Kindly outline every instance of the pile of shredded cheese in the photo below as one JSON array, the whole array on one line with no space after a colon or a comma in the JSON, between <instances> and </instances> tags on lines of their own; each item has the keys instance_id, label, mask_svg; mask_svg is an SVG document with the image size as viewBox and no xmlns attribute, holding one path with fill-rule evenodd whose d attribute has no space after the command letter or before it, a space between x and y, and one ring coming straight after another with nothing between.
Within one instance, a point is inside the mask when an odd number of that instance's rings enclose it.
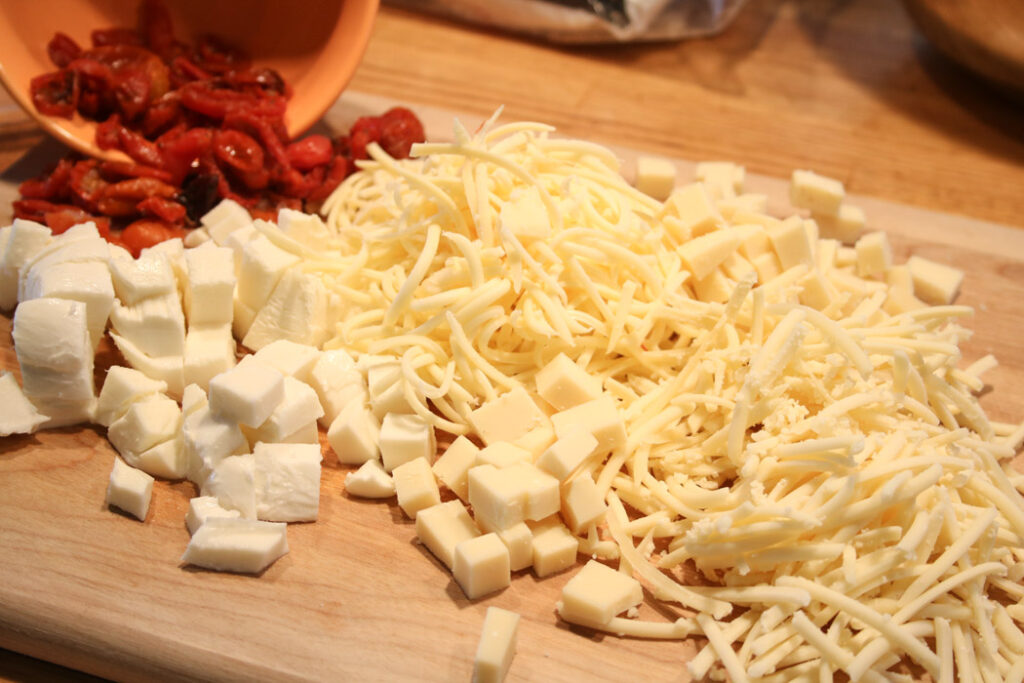
<instances>
[{"instance_id":1,"label":"pile of shredded cheese","mask_svg":"<svg viewBox=\"0 0 1024 683\"><path fill-rule=\"evenodd\" d=\"M639 578L655 597L682 607L674 624L614 618L608 630L639 637L674 638L704 635L709 643L687 667L697 679L723 667L733 680L827 680L842 670L853 680L893 680L910 660L937 679L983 681L1024 679L1024 482L1008 465L1024 438L1020 426L990 422L975 398L992 358L958 370L966 306L924 306L879 273L861 277L834 241L813 239L811 258L760 280L754 263L772 248L764 233L780 221L765 214L753 196L726 197L717 202L718 221L700 230L731 235L697 261L687 246L699 237L678 205L651 200L623 179L616 156L596 144L553 137L551 127L534 123L497 124L492 120L472 135L456 123L454 142L416 144L411 161L397 162L373 147L371 160L339 187L324 208L337 251L307 257L305 265L345 302L328 348L401 358L405 398L421 417L450 434L470 434L469 411L518 386L533 391L535 373L562 352L599 379L606 394L614 397L627 426L628 444L602 460L586 463L610 505L607 525L583 538L580 546Z\"/></svg>"}]
</instances>

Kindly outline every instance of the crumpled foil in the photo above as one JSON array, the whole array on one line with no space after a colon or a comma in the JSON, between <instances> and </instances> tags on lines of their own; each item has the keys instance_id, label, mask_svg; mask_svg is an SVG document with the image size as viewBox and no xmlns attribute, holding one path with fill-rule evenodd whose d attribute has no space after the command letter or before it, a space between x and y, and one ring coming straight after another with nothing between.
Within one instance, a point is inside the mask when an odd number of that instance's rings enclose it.
<instances>
[{"instance_id":1,"label":"crumpled foil","mask_svg":"<svg viewBox=\"0 0 1024 683\"><path fill-rule=\"evenodd\" d=\"M746 0L385 0L386 4L429 13L560 43L591 44L664 41L705 36L719 32L730 22Z\"/></svg>"}]
</instances>

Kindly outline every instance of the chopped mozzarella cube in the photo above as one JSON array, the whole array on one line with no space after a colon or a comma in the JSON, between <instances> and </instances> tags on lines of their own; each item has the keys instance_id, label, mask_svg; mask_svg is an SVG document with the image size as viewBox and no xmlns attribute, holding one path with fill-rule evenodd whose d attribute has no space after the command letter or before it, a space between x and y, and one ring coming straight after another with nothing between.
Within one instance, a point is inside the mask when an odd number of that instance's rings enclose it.
<instances>
[{"instance_id":1,"label":"chopped mozzarella cube","mask_svg":"<svg viewBox=\"0 0 1024 683\"><path fill-rule=\"evenodd\" d=\"M394 468L392 473L399 506L408 517L415 519L419 510L440 504L440 492L435 478L426 459L422 458L415 458Z\"/></svg>"},{"instance_id":2,"label":"chopped mozzarella cube","mask_svg":"<svg viewBox=\"0 0 1024 683\"><path fill-rule=\"evenodd\" d=\"M146 397L166 392L167 386L165 382L152 379L139 371L125 366L113 365L108 370L98 397L95 419L98 424L108 427L118 418L123 415L134 402Z\"/></svg>"},{"instance_id":3,"label":"chopped mozzarella cube","mask_svg":"<svg viewBox=\"0 0 1024 683\"><path fill-rule=\"evenodd\" d=\"M14 434L33 434L39 426L47 421L48 417L39 413L36 408L25 396L14 375L4 370L0 375L0 405L5 406L0 418L0 436L8 436Z\"/></svg>"},{"instance_id":4,"label":"chopped mozzarella cube","mask_svg":"<svg viewBox=\"0 0 1024 683\"><path fill-rule=\"evenodd\" d=\"M351 495L364 498L387 498L395 495L395 486L393 478L383 468L379 460L373 459L365 461L356 471L346 474L345 481L345 491Z\"/></svg>"},{"instance_id":5,"label":"chopped mozzarella cube","mask_svg":"<svg viewBox=\"0 0 1024 683\"><path fill-rule=\"evenodd\" d=\"M212 466L211 472L201 488L201 494L215 496L223 508L238 510L244 519L256 519L255 460L253 454L229 455Z\"/></svg>"},{"instance_id":6,"label":"chopped mozzarella cube","mask_svg":"<svg viewBox=\"0 0 1024 683\"><path fill-rule=\"evenodd\" d=\"M221 571L255 574L261 572L288 551L286 523L267 522L254 520L213 517L206 520L193 535L181 560L185 564Z\"/></svg>"},{"instance_id":7,"label":"chopped mozzarella cube","mask_svg":"<svg viewBox=\"0 0 1024 683\"><path fill-rule=\"evenodd\" d=\"M216 376L210 380L208 394L211 411L218 416L235 421L242 425L255 428L263 424L285 398L285 378L278 370L257 360L251 356L247 356L233 368Z\"/></svg>"},{"instance_id":8,"label":"chopped mozzarella cube","mask_svg":"<svg viewBox=\"0 0 1024 683\"><path fill-rule=\"evenodd\" d=\"M343 409L331 424L326 437L341 464L361 464L371 460L378 460L380 456L379 443L381 424L371 410L364 403L352 402Z\"/></svg>"},{"instance_id":9,"label":"chopped mozzarella cube","mask_svg":"<svg viewBox=\"0 0 1024 683\"><path fill-rule=\"evenodd\" d=\"M227 510L220 505L216 497L210 496L197 496L190 499L188 511L186 515L186 524L190 534L194 534L207 520L215 518L240 518L240 513L236 510Z\"/></svg>"},{"instance_id":10,"label":"chopped mozzarella cube","mask_svg":"<svg viewBox=\"0 0 1024 683\"><path fill-rule=\"evenodd\" d=\"M177 294L177 282L168 254L157 251L147 251L137 259L112 258L109 265L114 290L118 299L125 305L131 306L146 298Z\"/></svg>"},{"instance_id":11,"label":"chopped mozzarella cube","mask_svg":"<svg viewBox=\"0 0 1024 683\"><path fill-rule=\"evenodd\" d=\"M121 459L115 458L108 485L105 499L107 504L118 508L144 521L148 511L154 481L153 477L124 463Z\"/></svg>"},{"instance_id":12,"label":"chopped mozzarella cube","mask_svg":"<svg viewBox=\"0 0 1024 683\"><path fill-rule=\"evenodd\" d=\"M236 363L236 346L230 325L191 325L186 333L183 360L183 381L188 385L194 384L205 389L212 378L234 367Z\"/></svg>"},{"instance_id":13,"label":"chopped mozzarella cube","mask_svg":"<svg viewBox=\"0 0 1024 683\"><path fill-rule=\"evenodd\" d=\"M417 459L422 459L428 468L436 451L436 444L433 427L418 415L407 415L390 413L384 416L379 433L379 448L385 470L390 472L399 466Z\"/></svg>"},{"instance_id":14,"label":"chopped mozzarella cube","mask_svg":"<svg viewBox=\"0 0 1024 683\"><path fill-rule=\"evenodd\" d=\"M321 462L322 458L319 445L309 444L257 443L254 448L256 500L256 515L258 519L284 522L315 521L318 515L320 492Z\"/></svg>"},{"instance_id":15,"label":"chopped mozzarella cube","mask_svg":"<svg viewBox=\"0 0 1024 683\"><path fill-rule=\"evenodd\" d=\"M115 420L108 429L108 438L117 451L127 459L138 455L160 443L173 439L180 430L182 419L181 410L176 401L164 395L157 394L131 404L121 417Z\"/></svg>"},{"instance_id":16,"label":"chopped mozzarella cube","mask_svg":"<svg viewBox=\"0 0 1024 683\"><path fill-rule=\"evenodd\" d=\"M186 285L184 291L184 308L189 325L228 325L232 322L235 281L233 252L229 248L216 246L210 242L184 252L187 271Z\"/></svg>"},{"instance_id":17,"label":"chopped mozzarella cube","mask_svg":"<svg viewBox=\"0 0 1024 683\"><path fill-rule=\"evenodd\" d=\"M302 382L309 383L312 369L320 359L321 353L318 348L305 344L300 344L284 339L280 339L271 343L257 351L254 355L255 358L277 369L284 375L293 377Z\"/></svg>"}]
</instances>

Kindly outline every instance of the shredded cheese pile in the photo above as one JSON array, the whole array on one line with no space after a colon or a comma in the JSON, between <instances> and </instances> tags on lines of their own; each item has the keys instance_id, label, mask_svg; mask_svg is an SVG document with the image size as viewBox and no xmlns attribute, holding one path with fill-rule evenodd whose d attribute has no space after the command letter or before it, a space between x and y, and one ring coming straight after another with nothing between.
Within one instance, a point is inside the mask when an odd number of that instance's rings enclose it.
<instances>
[{"instance_id":1,"label":"shredded cheese pile","mask_svg":"<svg viewBox=\"0 0 1024 683\"><path fill-rule=\"evenodd\" d=\"M658 202L635 190L622 176L614 154L591 143L555 138L549 126L533 123L498 125L492 120L472 135L456 123L454 142L416 144L411 161L398 162L372 147L372 159L339 187L324 207L334 247L305 261L344 302L329 348L400 358L405 398L419 415L450 434L470 434L469 411L518 386L533 392L535 373L562 352L598 379L616 401L627 428L627 445L588 466L610 506L607 525L581 538L581 548L612 561L641 580L655 597L681 606L675 624L613 618L607 630L640 637L681 638L702 633L709 643L687 667L699 679L719 663L734 681L810 679L844 670L853 680L892 680L901 661L911 660L938 680L952 680L953 663L964 681L1020 680L1024 675L1024 502L1021 477L1008 466L1024 438L1021 427L990 421L975 399L991 357L959 370L966 306L908 306L881 274L863 278L832 241L814 239L811 257L759 283L755 259L773 249L764 232L780 223L742 196L719 202L720 220L700 231L730 234L720 249L694 257L687 245L699 238L679 204Z\"/></svg>"}]
</instances>

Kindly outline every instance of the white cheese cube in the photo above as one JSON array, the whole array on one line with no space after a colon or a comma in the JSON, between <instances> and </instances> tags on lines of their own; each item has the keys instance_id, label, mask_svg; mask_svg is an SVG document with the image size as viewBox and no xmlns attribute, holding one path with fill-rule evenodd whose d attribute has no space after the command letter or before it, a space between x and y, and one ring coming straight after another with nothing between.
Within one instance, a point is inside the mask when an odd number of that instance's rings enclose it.
<instances>
[{"instance_id":1,"label":"white cheese cube","mask_svg":"<svg viewBox=\"0 0 1024 683\"><path fill-rule=\"evenodd\" d=\"M857 272L860 277L867 277L882 278L892 265L892 251L886 233L879 231L863 235L856 243L855 248L857 259Z\"/></svg>"},{"instance_id":2,"label":"white cheese cube","mask_svg":"<svg viewBox=\"0 0 1024 683\"><path fill-rule=\"evenodd\" d=\"M913 254L907 262L914 285L914 294L927 303L934 305L943 305L953 303L958 293L964 277L964 273L957 269Z\"/></svg>"},{"instance_id":3,"label":"white cheese cube","mask_svg":"<svg viewBox=\"0 0 1024 683\"><path fill-rule=\"evenodd\" d=\"M214 570L255 574L262 571L280 557L288 552L285 523L266 522L254 520L222 518L208 518L193 535L182 558L182 563Z\"/></svg>"},{"instance_id":4,"label":"white cheese cube","mask_svg":"<svg viewBox=\"0 0 1024 683\"><path fill-rule=\"evenodd\" d=\"M164 393L168 387L165 382L154 380L137 370L125 366L113 365L108 370L99 394L95 417L98 424L108 427L118 418L136 401L146 397Z\"/></svg>"},{"instance_id":5,"label":"white cheese cube","mask_svg":"<svg viewBox=\"0 0 1024 683\"><path fill-rule=\"evenodd\" d=\"M558 607L559 615L568 622L588 626L600 626L608 624L613 617L630 609L639 606L643 600L643 592L641 584L631 576L611 568L595 560L589 560L582 569L564 585Z\"/></svg>"},{"instance_id":6,"label":"white cheese cube","mask_svg":"<svg viewBox=\"0 0 1024 683\"><path fill-rule=\"evenodd\" d=\"M151 379L165 383L167 387L166 393L173 398L180 398L184 389L184 358L179 355L152 357L145 353L131 341L111 331L110 337L131 367L141 372Z\"/></svg>"},{"instance_id":7,"label":"white cheese cube","mask_svg":"<svg viewBox=\"0 0 1024 683\"><path fill-rule=\"evenodd\" d=\"M184 437L180 431L170 439L157 444L142 452L137 454L126 451L121 455L128 464L153 476L169 479L181 479L187 475L189 462L184 447Z\"/></svg>"},{"instance_id":8,"label":"white cheese cube","mask_svg":"<svg viewBox=\"0 0 1024 683\"><path fill-rule=\"evenodd\" d=\"M108 438L117 451L127 458L135 456L159 444L174 438L181 428L182 418L181 409L174 400L166 396L158 394L143 400L132 403L121 417L115 420L108 429Z\"/></svg>"},{"instance_id":9,"label":"white cheese cube","mask_svg":"<svg viewBox=\"0 0 1024 683\"><path fill-rule=\"evenodd\" d=\"M179 294L183 294L186 278L187 280L187 268L184 255L185 250L182 238L174 238L156 244L141 251L140 258L146 257L150 254L157 253L162 254L168 259L175 277Z\"/></svg>"},{"instance_id":10,"label":"white cheese cube","mask_svg":"<svg viewBox=\"0 0 1024 683\"><path fill-rule=\"evenodd\" d=\"M206 391L202 388L195 384L190 384L185 387L181 401L183 415L187 417L200 408L208 408L208 401Z\"/></svg>"},{"instance_id":11,"label":"white cheese cube","mask_svg":"<svg viewBox=\"0 0 1024 683\"><path fill-rule=\"evenodd\" d=\"M416 516L415 528L418 539L449 569L453 567L455 547L459 542L482 535L476 526L464 505L459 500L454 500L421 509Z\"/></svg>"},{"instance_id":12,"label":"white cheese cube","mask_svg":"<svg viewBox=\"0 0 1024 683\"><path fill-rule=\"evenodd\" d=\"M435 478L426 459L420 458L415 458L394 468L392 472L399 506L408 517L415 519L419 510L440 504L440 492Z\"/></svg>"},{"instance_id":13,"label":"white cheese cube","mask_svg":"<svg viewBox=\"0 0 1024 683\"><path fill-rule=\"evenodd\" d=\"M147 514L151 498L153 482L153 477L124 463L119 458L115 458L108 485L105 500L107 505L116 507L144 521Z\"/></svg>"},{"instance_id":14,"label":"white cheese cube","mask_svg":"<svg viewBox=\"0 0 1024 683\"><path fill-rule=\"evenodd\" d=\"M790 188L790 201L794 207L807 209L816 214L832 216L837 214L845 194L843 184L838 180L823 176L808 170L796 170L792 173Z\"/></svg>"},{"instance_id":15,"label":"white cheese cube","mask_svg":"<svg viewBox=\"0 0 1024 683\"><path fill-rule=\"evenodd\" d=\"M84 419L91 416L75 410L76 406L95 408L95 394L93 374L93 351L87 326L84 304L71 300L44 298L23 302L15 311L12 332L15 350L21 370L24 395L32 402L44 410L52 419L48 426L54 426L53 420L72 425L68 420L78 417ZM54 403L62 403L60 412Z\"/></svg>"},{"instance_id":16,"label":"white cheese cube","mask_svg":"<svg viewBox=\"0 0 1024 683\"><path fill-rule=\"evenodd\" d=\"M222 507L239 511L243 519L256 519L255 459L252 454L228 456L214 464L208 477L201 488L201 494L215 496Z\"/></svg>"},{"instance_id":17,"label":"white cheese cube","mask_svg":"<svg viewBox=\"0 0 1024 683\"><path fill-rule=\"evenodd\" d=\"M314 214L308 214L285 207L278 212L277 221L278 228L286 235L302 245L317 251L323 250L328 244L330 234L321 218Z\"/></svg>"},{"instance_id":18,"label":"white cheese cube","mask_svg":"<svg viewBox=\"0 0 1024 683\"><path fill-rule=\"evenodd\" d=\"M510 668L515 653L517 634L520 616L516 613L493 606L488 606L475 656L472 679L473 683L501 683L505 678Z\"/></svg>"},{"instance_id":19,"label":"white cheese cube","mask_svg":"<svg viewBox=\"0 0 1024 683\"><path fill-rule=\"evenodd\" d=\"M233 299L235 283L233 252L229 248L216 246L212 243L207 243L199 247L187 250L185 254L185 261L188 275L184 291L184 308L189 325L222 325L231 323L233 314Z\"/></svg>"},{"instance_id":20,"label":"white cheese cube","mask_svg":"<svg viewBox=\"0 0 1024 683\"><path fill-rule=\"evenodd\" d=\"M501 469L517 463L532 463L532 454L527 450L506 442L496 442L478 451L475 465L489 464Z\"/></svg>"},{"instance_id":21,"label":"white cheese cube","mask_svg":"<svg viewBox=\"0 0 1024 683\"><path fill-rule=\"evenodd\" d=\"M246 209L236 202L230 199L222 199L218 204L200 218L200 222L206 229L216 244L223 246L234 232L246 228L252 228L252 218Z\"/></svg>"},{"instance_id":22,"label":"white cheese cube","mask_svg":"<svg viewBox=\"0 0 1024 683\"><path fill-rule=\"evenodd\" d=\"M535 428L531 430L511 443L516 446L525 450L529 453L531 462L533 462L542 455L544 451L554 443L556 436L553 427L548 419L544 425Z\"/></svg>"},{"instance_id":23,"label":"white cheese cube","mask_svg":"<svg viewBox=\"0 0 1024 683\"><path fill-rule=\"evenodd\" d=\"M581 533L591 526L603 520L607 511L607 506L596 485L592 476L586 471L576 476L564 485L561 492L562 500L561 511L562 517L570 530L577 534Z\"/></svg>"},{"instance_id":24,"label":"white cheese cube","mask_svg":"<svg viewBox=\"0 0 1024 683\"><path fill-rule=\"evenodd\" d=\"M366 381L370 406L376 416L383 420L385 415L390 413L399 414L410 414L414 413L405 396L405 384L399 362L394 359L373 363L366 371Z\"/></svg>"},{"instance_id":25,"label":"white cheese cube","mask_svg":"<svg viewBox=\"0 0 1024 683\"><path fill-rule=\"evenodd\" d=\"M677 171L676 166L669 160L662 158L647 156L639 156L636 162L636 175L634 185L636 189L659 201L664 201L668 198L675 186Z\"/></svg>"},{"instance_id":26,"label":"white cheese cube","mask_svg":"<svg viewBox=\"0 0 1024 683\"><path fill-rule=\"evenodd\" d=\"M330 313L330 298L325 285L317 274L301 272L298 268L291 268L283 274L266 303L261 307L243 340L243 344L249 349L258 350L278 339L288 339L297 343L320 346L327 336L332 320Z\"/></svg>"},{"instance_id":27,"label":"white cheese cube","mask_svg":"<svg viewBox=\"0 0 1024 683\"><path fill-rule=\"evenodd\" d=\"M109 265L114 290L118 299L125 305L133 305L147 298L177 293L177 281L167 254L157 251L148 251L136 259L112 258Z\"/></svg>"},{"instance_id":28,"label":"white cheese cube","mask_svg":"<svg viewBox=\"0 0 1024 683\"><path fill-rule=\"evenodd\" d=\"M669 221L667 225L675 238L682 242L715 230L724 225L724 220L703 183L693 183L674 190L667 199L663 210L665 215L678 220Z\"/></svg>"},{"instance_id":29,"label":"white cheese cube","mask_svg":"<svg viewBox=\"0 0 1024 683\"><path fill-rule=\"evenodd\" d=\"M199 227L191 230L184 236L183 241L184 246L191 250L209 242L212 245L216 244L212 239L208 231L203 227Z\"/></svg>"},{"instance_id":30,"label":"white cheese cube","mask_svg":"<svg viewBox=\"0 0 1024 683\"><path fill-rule=\"evenodd\" d=\"M537 577L542 578L571 567L575 564L578 548L578 541L562 523L555 518L531 526L533 533L532 545L533 553L533 561L532 568Z\"/></svg>"},{"instance_id":31,"label":"white cheese cube","mask_svg":"<svg viewBox=\"0 0 1024 683\"><path fill-rule=\"evenodd\" d=\"M113 331L128 340L143 353L151 357L172 356L183 356L185 349L185 320L178 294L174 292L144 299L132 305L125 306L119 302L115 303L110 313L110 320Z\"/></svg>"},{"instance_id":32,"label":"white cheese cube","mask_svg":"<svg viewBox=\"0 0 1024 683\"><path fill-rule=\"evenodd\" d=\"M309 385L290 376L283 376L284 396L262 424L254 429L242 428L251 444L261 441L268 443L283 443L301 429L314 425L314 431L317 419L324 414L316 394ZM299 434L296 438L303 438L304 434Z\"/></svg>"},{"instance_id":33,"label":"white cheese cube","mask_svg":"<svg viewBox=\"0 0 1024 683\"><path fill-rule=\"evenodd\" d=\"M210 409L215 415L235 421L242 425L255 428L263 424L285 397L284 376L276 369L260 362L251 356L247 356L233 368L212 378L209 383L209 395Z\"/></svg>"},{"instance_id":34,"label":"white cheese cube","mask_svg":"<svg viewBox=\"0 0 1024 683\"><path fill-rule=\"evenodd\" d=\"M236 293L233 302L233 310L232 331L234 336L238 339L244 339L256 316L257 311L241 303Z\"/></svg>"},{"instance_id":35,"label":"white cheese cube","mask_svg":"<svg viewBox=\"0 0 1024 683\"><path fill-rule=\"evenodd\" d=\"M315 521L318 515L322 456L319 445L307 444L258 443L254 448L256 499L256 515L258 519L284 522Z\"/></svg>"},{"instance_id":36,"label":"white cheese cube","mask_svg":"<svg viewBox=\"0 0 1024 683\"><path fill-rule=\"evenodd\" d=\"M346 464L361 464L371 460L379 460L379 441L381 425L376 417L364 403L352 402L343 409L331 424L327 434L328 441L337 456L339 463Z\"/></svg>"},{"instance_id":37,"label":"white cheese cube","mask_svg":"<svg viewBox=\"0 0 1024 683\"><path fill-rule=\"evenodd\" d=\"M37 277L43 272L59 264L68 263L101 262L104 266L110 262L110 244L98 235L92 223L73 227L57 237L35 254L33 258L25 263L19 271L18 298L22 301L27 299L26 286L29 278ZM77 228L85 228L85 232L72 234Z\"/></svg>"},{"instance_id":38,"label":"white cheese cube","mask_svg":"<svg viewBox=\"0 0 1024 683\"><path fill-rule=\"evenodd\" d=\"M359 497L372 499L387 498L395 495L395 487L393 478L384 469L378 460L374 459L365 461L356 471L346 474L345 481L345 491L351 495Z\"/></svg>"},{"instance_id":39,"label":"white cheese cube","mask_svg":"<svg viewBox=\"0 0 1024 683\"><path fill-rule=\"evenodd\" d=\"M463 540L455 546L452 570L454 577L468 599L473 600L502 589L510 585L511 577L508 550L495 533L489 533L474 538Z\"/></svg>"},{"instance_id":40,"label":"white cheese cube","mask_svg":"<svg viewBox=\"0 0 1024 683\"><path fill-rule=\"evenodd\" d=\"M237 229L233 231L225 237L222 246L232 249L234 266L236 277L236 300L237 298L237 281L240 275L244 248L246 244L260 236L259 231L251 224Z\"/></svg>"},{"instance_id":41,"label":"white cheese cube","mask_svg":"<svg viewBox=\"0 0 1024 683\"><path fill-rule=\"evenodd\" d=\"M46 297L60 298L79 301L86 306L86 315L93 348L97 347L104 334L109 316L114 304L114 291L111 281L110 272L106 263L99 261L56 263L44 269L33 268L26 279L25 286L24 300Z\"/></svg>"},{"instance_id":42,"label":"white cheese cube","mask_svg":"<svg viewBox=\"0 0 1024 683\"><path fill-rule=\"evenodd\" d=\"M0 310L12 310L18 302L18 290L19 272L23 265L30 261L45 247L52 241L52 234L49 228L36 222L16 218L9 227L8 235L0 254Z\"/></svg>"},{"instance_id":43,"label":"white cheese cube","mask_svg":"<svg viewBox=\"0 0 1024 683\"><path fill-rule=\"evenodd\" d=\"M519 482L508 476L509 469L499 469L491 465L480 465L468 470L468 500L474 511L474 515L481 527L493 529L506 529L525 520L526 510L526 495Z\"/></svg>"},{"instance_id":44,"label":"white cheese cube","mask_svg":"<svg viewBox=\"0 0 1024 683\"><path fill-rule=\"evenodd\" d=\"M0 374L0 404L5 407L0 415L0 437L15 434L33 434L39 426L47 421L47 416L40 414L32 403L27 399L13 374L3 370Z\"/></svg>"},{"instance_id":45,"label":"white cheese cube","mask_svg":"<svg viewBox=\"0 0 1024 683\"><path fill-rule=\"evenodd\" d=\"M416 459L423 459L428 468L434 457L436 450L436 443L433 427L418 415L406 415L390 413L384 416L379 433L379 447L384 469L389 472L401 465Z\"/></svg>"},{"instance_id":46,"label":"white cheese cube","mask_svg":"<svg viewBox=\"0 0 1024 683\"><path fill-rule=\"evenodd\" d=\"M314 420L303 425L290 434L286 435L278 440L277 443L298 444L320 444L318 421Z\"/></svg>"},{"instance_id":47,"label":"white cheese cube","mask_svg":"<svg viewBox=\"0 0 1024 683\"><path fill-rule=\"evenodd\" d=\"M432 467L433 472L436 478L464 502L468 500L468 472L476 463L476 458L480 449L471 441L464 436L459 436L434 463Z\"/></svg>"},{"instance_id":48,"label":"white cheese cube","mask_svg":"<svg viewBox=\"0 0 1024 683\"><path fill-rule=\"evenodd\" d=\"M300 257L282 249L273 243L265 235L258 235L242 247L238 276L238 297L240 302L254 311L258 311L268 300L284 273L300 262Z\"/></svg>"},{"instance_id":49,"label":"white cheese cube","mask_svg":"<svg viewBox=\"0 0 1024 683\"><path fill-rule=\"evenodd\" d=\"M567 427L564 431L563 435L542 454L536 463L539 468L563 481L569 477L588 457L597 451L599 443L592 433L581 425Z\"/></svg>"},{"instance_id":50,"label":"white cheese cube","mask_svg":"<svg viewBox=\"0 0 1024 683\"><path fill-rule=\"evenodd\" d=\"M469 416L469 422L485 444L493 444L501 441L512 442L534 429L548 424L548 418L525 389L518 387L472 411Z\"/></svg>"},{"instance_id":51,"label":"white cheese cube","mask_svg":"<svg viewBox=\"0 0 1024 683\"><path fill-rule=\"evenodd\" d=\"M197 496L190 499L189 506L186 516L186 524L190 534L194 534L207 520L215 518L240 518L240 513L236 510L227 510L221 507L215 496Z\"/></svg>"},{"instance_id":52,"label":"white cheese cube","mask_svg":"<svg viewBox=\"0 0 1024 683\"><path fill-rule=\"evenodd\" d=\"M521 490L525 500L524 507L524 516L526 520L541 520L558 512L561 506L559 490L559 481L532 464L523 462L512 465L503 471L503 475Z\"/></svg>"},{"instance_id":53,"label":"white cheese cube","mask_svg":"<svg viewBox=\"0 0 1024 683\"><path fill-rule=\"evenodd\" d=\"M600 379L589 374L562 352L535 374L535 381L538 395L557 410L564 410L600 397L602 392Z\"/></svg>"},{"instance_id":54,"label":"white cheese cube","mask_svg":"<svg viewBox=\"0 0 1024 683\"><path fill-rule=\"evenodd\" d=\"M216 416L207 405L199 405L183 419L183 432L185 451L188 464L188 478L195 483L201 485L205 482L213 467L225 457L246 453L250 446L236 421Z\"/></svg>"},{"instance_id":55,"label":"white cheese cube","mask_svg":"<svg viewBox=\"0 0 1024 683\"><path fill-rule=\"evenodd\" d=\"M555 414L551 417L558 439L566 438L571 432L574 425L578 425L590 433L598 442L597 452L607 453L625 444L626 438L625 425L614 400L607 396L599 398Z\"/></svg>"},{"instance_id":56,"label":"white cheese cube","mask_svg":"<svg viewBox=\"0 0 1024 683\"><path fill-rule=\"evenodd\" d=\"M551 230L550 217L537 188L532 186L522 190L515 190L509 200L503 204L499 214L499 227L510 232L520 240L546 238Z\"/></svg>"},{"instance_id":57,"label":"white cheese cube","mask_svg":"<svg viewBox=\"0 0 1024 683\"><path fill-rule=\"evenodd\" d=\"M524 522L520 522L505 529L491 528L485 523L480 526L485 533L495 533L506 547L509 553L511 571L517 571L528 568L533 564L533 547L532 543L533 533L529 526Z\"/></svg>"},{"instance_id":58,"label":"white cheese cube","mask_svg":"<svg viewBox=\"0 0 1024 683\"><path fill-rule=\"evenodd\" d=\"M349 403L354 401L363 404L368 403L369 397L364 377L359 371L351 357L344 351L339 349L322 352L310 372L308 381L317 393L324 413L320 423L326 428L330 426L338 415Z\"/></svg>"},{"instance_id":59,"label":"white cheese cube","mask_svg":"<svg viewBox=\"0 0 1024 683\"><path fill-rule=\"evenodd\" d=\"M319 349L309 345L296 343L285 339L281 339L273 342L257 351L254 355L256 359L279 370L283 375L290 376L304 383L309 383L312 369L319 359L321 353Z\"/></svg>"},{"instance_id":60,"label":"white cheese cube","mask_svg":"<svg viewBox=\"0 0 1024 683\"><path fill-rule=\"evenodd\" d=\"M817 223L822 237L835 239L846 244L854 244L865 228L866 218L863 210L856 206L842 203L836 216L820 214L814 216Z\"/></svg>"},{"instance_id":61,"label":"white cheese cube","mask_svg":"<svg viewBox=\"0 0 1024 683\"><path fill-rule=\"evenodd\" d=\"M204 389L208 388L210 379L236 366L236 346L230 325L191 325L186 333L183 360L183 381L188 385L194 384Z\"/></svg>"}]
</instances>

